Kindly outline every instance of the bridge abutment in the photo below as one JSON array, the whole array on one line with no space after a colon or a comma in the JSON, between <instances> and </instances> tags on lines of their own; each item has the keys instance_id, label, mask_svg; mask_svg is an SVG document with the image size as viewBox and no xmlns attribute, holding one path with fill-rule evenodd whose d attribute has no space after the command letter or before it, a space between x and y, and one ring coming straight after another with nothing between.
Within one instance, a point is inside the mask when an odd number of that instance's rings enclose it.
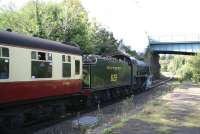
<instances>
[{"instance_id":1,"label":"bridge abutment","mask_svg":"<svg viewBox=\"0 0 200 134\"><path fill-rule=\"evenodd\" d=\"M160 69L159 58L160 58L159 54L155 53L151 51L147 51L145 58L145 62L147 62L149 64L150 68L150 72L153 76L153 79L159 79L160 77Z\"/></svg>"},{"instance_id":2,"label":"bridge abutment","mask_svg":"<svg viewBox=\"0 0 200 134\"><path fill-rule=\"evenodd\" d=\"M155 79L159 79L160 77L160 69L159 58L160 58L159 54L153 53L152 53L150 57L150 70L153 75L154 80Z\"/></svg>"}]
</instances>

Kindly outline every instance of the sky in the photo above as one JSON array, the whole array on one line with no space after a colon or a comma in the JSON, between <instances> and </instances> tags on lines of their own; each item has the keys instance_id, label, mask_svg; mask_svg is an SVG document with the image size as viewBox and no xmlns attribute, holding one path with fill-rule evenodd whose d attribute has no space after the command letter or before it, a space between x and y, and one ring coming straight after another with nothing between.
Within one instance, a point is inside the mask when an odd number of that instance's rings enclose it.
<instances>
[{"instance_id":1,"label":"sky","mask_svg":"<svg viewBox=\"0 0 200 134\"><path fill-rule=\"evenodd\" d=\"M131 48L140 52L146 48L148 44L148 36L158 36L163 38L168 37L166 38L171 38L171 36L178 38L179 37L183 38L188 37L192 37L199 34L200 35L200 0L82 0L82 4L89 13L89 18L96 18L97 21L102 24L107 28L114 33L114 36L118 39L123 39L125 44L131 46ZM17 8L22 6L29 0L0 0L0 6L4 6L11 1L15 4ZM45 1L51 1L47 0Z\"/></svg>"}]
</instances>

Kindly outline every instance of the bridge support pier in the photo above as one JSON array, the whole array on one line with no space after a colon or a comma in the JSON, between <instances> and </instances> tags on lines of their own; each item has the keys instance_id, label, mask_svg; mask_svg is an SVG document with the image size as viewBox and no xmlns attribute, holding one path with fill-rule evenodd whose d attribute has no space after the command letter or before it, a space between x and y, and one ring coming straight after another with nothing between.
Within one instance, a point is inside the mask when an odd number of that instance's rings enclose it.
<instances>
[{"instance_id":1,"label":"bridge support pier","mask_svg":"<svg viewBox=\"0 0 200 134\"><path fill-rule=\"evenodd\" d=\"M160 77L160 69L159 58L160 58L159 54L153 53L152 53L150 57L150 70L153 75L154 80L155 79L159 79Z\"/></svg>"}]
</instances>

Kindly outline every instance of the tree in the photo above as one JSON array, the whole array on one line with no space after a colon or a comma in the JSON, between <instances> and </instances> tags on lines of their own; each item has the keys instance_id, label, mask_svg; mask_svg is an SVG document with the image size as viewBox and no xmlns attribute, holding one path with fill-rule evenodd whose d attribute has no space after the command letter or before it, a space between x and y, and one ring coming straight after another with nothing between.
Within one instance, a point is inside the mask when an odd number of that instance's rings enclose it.
<instances>
[{"instance_id":1,"label":"tree","mask_svg":"<svg viewBox=\"0 0 200 134\"><path fill-rule=\"evenodd\" d=\"M105 28L98 24L94 21L89 21L88 14L84 8L79 0L64 0L60 3L46 2L39 0L30 0L25 6L18 10L12 9L14 8L9 8L1 9L0 14L0 29L11 28L13 31L29 35L62 42L68 42L78 44L85 54L107 54L112 53L118 51L119 42L114 36L112 32L109 31ZM131 51L128 46L127 52L133 55L137 52Z\"/></svg>"},{"instance_id":2,"label":"tree","mask_svg":"<svg viewBox=\"0 0 200 134\"><path fill-rule=\"evenodd\" d=\"M70 42L75 43L80 45L80 46L85 52L90 51L88 46L91 45L90 40L91 36L90 25L88 18L87 13L82 6L79 0L66 0L60 3L46 3L38 0L32 1L34 0L30 1L23 7L19 10L3 9L0 13L0 28L4 29L7 28L11 28L13 31L30 35L39 37L53 40L63 42Z\"/></svg>"},{"instance_id":3,"label":"tree","mask_svg":"<svg viewBox=\"0 0 200 134\"><path fill-rule=\"evenodd\" d=\"M197 55L196 55L192 57L191 58L189 61L189 66L191 67L192 75L192 79L196 82L200 82L200 68L199 70L200 64L200 52L198 52Z\"/></svg>"},{"instance_id":4,"label":"tree","mask_svg":"<svg viewBox=\"0 0 200 134\"><path fill-rule=\"evenodd\" d=\"M174 56L173 60L170 56L170 59L168 60L172 60L171 61L168 66L168 71L172 72L172 73L176 74L176 73L186 62L186 58L183 56Z\"/></svg>"},{"instance_id":5,"label":"tree","mask_svg":"<svg viewBox=\"0 0 200 134\"><path fill-rule=\"evenodd\" d=\"M101 28L97 28L96 34L93 37L93 41L95 49L95 51L94 49L95 54L107 54L117 52L118 44L117 40L114 38L113 33L108 31L104 28L100 27Z\"/></svg>"},{"instance_id":6,"label":"tree","mask_svg":"<svg viewBox=\"0 0 200 134\"><path fill-rule=\"evenodd\" d=\"M126 46L123 41L122 38L119 42L118 48L120 52L121 51L125 53L129 54L129 55L141 60L145 60L143 58L143 56L138 55L138 53L134 50L132 50L130 46Z\"/></svg>"}]
</instances>

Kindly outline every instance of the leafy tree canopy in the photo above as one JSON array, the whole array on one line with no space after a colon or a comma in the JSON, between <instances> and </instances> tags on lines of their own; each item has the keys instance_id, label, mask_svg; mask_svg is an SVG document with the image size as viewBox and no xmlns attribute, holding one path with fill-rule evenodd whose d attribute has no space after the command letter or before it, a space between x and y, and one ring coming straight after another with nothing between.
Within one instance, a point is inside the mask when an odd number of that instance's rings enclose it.
<instances>
[{"instance_id":1,"label":"leafy tree canopy","mask_svg":"<svg viewBox=\"0 0 200 134\"><path fill-rule=\"evenodd\" d=\"M118 47L122 42L118 41L113 35L113 33L109 31L100 25L95 22L97 21L89 21L88 14L82 5L80 0L64 0L60 3L55 3L49 2L47 3L43 1L35 0L30 0L25 6L18 10L13 9L12 7L6 8L0 8L0 29L11 28L13 31L29 35L62 42L69 42L73 43L78 44L85 54L93 53L94 54L104 54L113 53L119 51ZM131 50L130 48L123 44L123 46L126 52L131 55L136 56L137 54L136 52Z\"/></svg>"}]
</instances>

